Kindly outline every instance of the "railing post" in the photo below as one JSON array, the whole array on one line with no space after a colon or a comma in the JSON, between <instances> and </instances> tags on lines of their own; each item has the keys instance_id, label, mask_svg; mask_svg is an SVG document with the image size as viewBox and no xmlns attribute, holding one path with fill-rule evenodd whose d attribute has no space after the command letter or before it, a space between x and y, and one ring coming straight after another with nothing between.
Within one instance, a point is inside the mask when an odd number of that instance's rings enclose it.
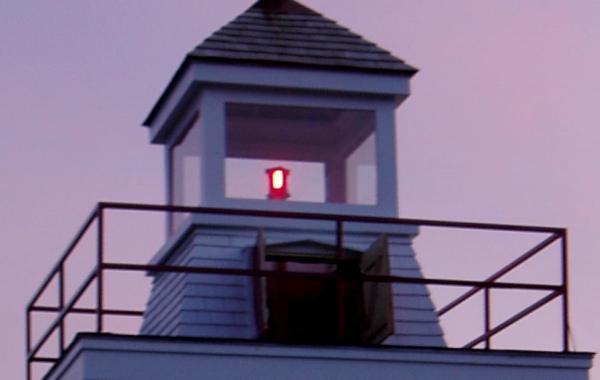
<instances>
[{"instance_id":1,"label":"railing post","mask_svg":"<svg viewBox=\"0 0 600 380\"><path fill-rule=\"evenodd\" d=\"M491 292L490 288L486 285L484 292L484 332L486 337L485 340L485 349L491 349L491 336L489 335L491 328L491 310L490 304Z\"/></svg>"},{"instance_id":2,"label":"railing post","mask_svg":"<svg viewBox=\"0 0 600 380\"><path fill-rule=\"evenodd\" d=\"M58 286L59 290L58 299L59 313L62 313L65 305L65 287L64 262L59 265L58 282ZM59 325L59 351L61 355L64 353L65 347L65 322L66 314L65 317L61 318Z\"/></svg>"},{"instance_id":3,"label":"railing post","mask_svg":"<svg viewBox=\"0 0 600 380\"><path fill-rule=\"evenodd\" d=\"M97 244L97 261L96 265L97 295L97 322L96 331L99 333L103 332L103 281L104 241L104 208L102 204L99 204L97 218L98 227Z\"/></svg>"},{"instance_id":4,"label":"railing post","mask_svg":"<svg viewBox=\"0 0 600 380\"><path fill-rule=\"evenodd\" d=\"M30 307L27 308L26 317L26 343L27 355L26 374L26 378L27 380L31 380L31 366L32 364L30 355L31 351L31 311Z\"/></svg>"},{"instance_id":5,"label":"railing post","mask_svg":"<svg viewBox=\"0 0 600 380\"><path fill-rule=\"evenodd\" d=\"M32 346L31 339L31 312L32 312L30 308L28 306L26 313L26 347L28 355L31 351L31 347Z\"/></svg>"},{"instance_id":6,"label":"railing post","mask_svg":"<svg viewBox=\"0 0 600 380\"><path fill-rule=\"evenodd\" d=\"M568 290L569 292L568 283L568 248L567 231L565 228L561 235L561 250L562 272L562 310L563 326L562 330L563 348L563 352L569 352L569 307Z\"/></svg>"},{"instance_id":7,"label":"railing post","mask_svg":"<svg viewBox=\"0 0 600 380\"><path fill-rule=\"evenodd\" d=\"M337 301L337 320L338 332L337 330L338 339L342 340L345 332L345 318L344 314L345 310L344 299L345 294L344 287L344 281L340 272L339 269L342 262L344 252L343 243L343 224L342 220L336 218L336 269L338 269L336 275Z\"/></svg>"}]
</instances>

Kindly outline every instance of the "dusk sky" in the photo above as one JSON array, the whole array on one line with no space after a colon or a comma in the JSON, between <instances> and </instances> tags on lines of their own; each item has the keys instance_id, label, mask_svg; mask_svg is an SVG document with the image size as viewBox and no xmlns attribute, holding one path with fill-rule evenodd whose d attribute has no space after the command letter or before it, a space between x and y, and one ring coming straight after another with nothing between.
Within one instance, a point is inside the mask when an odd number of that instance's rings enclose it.
<instances>
[{"instance_id":1,"label":"dusk sky","mask_svg":"<svg viewBox=\"0 0 600 380\"><path fill-rule=\"evenodd\" d=\"M304 0L303 3L381 46L421 70L412 80L412 95L397 111L400 217L559 226L569 228L571 260L571 325L577 351L600 351L600 294L600 225L600 0L371 0ZM63 0L54 1L0 0L0 149L0 236L2 241L0 298L2 302L0 360L2 379L24 378L24 315L28 301L97 201L164 203L163 149L149 144L147 130L140 125L188 51L254 3L250 0L115 1ZM600 380L600 369L593 378Z\"/></svg>"}]
</instances>

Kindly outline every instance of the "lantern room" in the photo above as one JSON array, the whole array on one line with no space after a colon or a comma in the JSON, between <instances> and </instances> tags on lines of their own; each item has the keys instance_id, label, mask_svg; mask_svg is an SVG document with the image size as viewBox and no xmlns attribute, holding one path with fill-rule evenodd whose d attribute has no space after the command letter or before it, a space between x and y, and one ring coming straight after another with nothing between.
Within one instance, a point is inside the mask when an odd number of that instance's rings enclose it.
<instances>
[{"instance_id":1,"label":"lantern room","mask_svg":"<svg viewBox=\"0 0 600 380\"><path fill-rule=\"evenodd\" d=\"M397 216L397 197L394 111L409 94L409 78L417 71L370 42L293 1L259 1L246 12L218 31L189 53L146 121L152 142L165 145L168 203L174 205L318 212L337 214ZM308 15L322 25L303 24L301 19L284 21L295 25L277 25L277 18L261 17L270 14ZM265 22L263 32L250 33L242 28L250 22ZM263 37L276 32L279 40L288 40L290 46L280 46ZM174 216L170 228L174 230L184 217ZM326 33L318 37L313 31L326 29ZM275 179L283 187L275 190Z\"/></svg>"}]
</instances>

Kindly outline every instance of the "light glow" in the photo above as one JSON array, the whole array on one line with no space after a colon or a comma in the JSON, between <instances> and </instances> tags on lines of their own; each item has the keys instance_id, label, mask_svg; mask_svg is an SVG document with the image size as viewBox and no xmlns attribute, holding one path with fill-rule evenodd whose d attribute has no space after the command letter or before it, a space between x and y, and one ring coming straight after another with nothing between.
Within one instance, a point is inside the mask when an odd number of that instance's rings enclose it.
<instances>
[{"instance_id":1,"label":"light glow","mask_svg":"<svg viewBox=\"0 0 600 380\"><path fill-rule=\"evenodd\" d=\"M284 186L284 173L282 169L277 169L272 172L271 180L273 189L278 190L282 189Z\"/></svg>"}]
</instances>

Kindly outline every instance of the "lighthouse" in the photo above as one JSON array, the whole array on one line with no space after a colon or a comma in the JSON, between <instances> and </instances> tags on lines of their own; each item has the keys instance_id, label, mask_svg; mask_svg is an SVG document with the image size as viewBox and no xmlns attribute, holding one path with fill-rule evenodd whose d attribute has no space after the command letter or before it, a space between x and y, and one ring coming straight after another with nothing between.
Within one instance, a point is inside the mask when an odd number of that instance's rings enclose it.
<instances>
[{"instance_id":1,"label":"lighthouse","mask_svg":"<svg viewBox=\"0 0 600 380\"><path fill-rule=\"evenodd\" d=\"M294 1L259 1L230 23L221 28L191 52L146 121L153 143L166 145L168 204L178 205L328 214L397 217L395 110L409 94L409 80L416 70L381 48ZM422 276L411 245L419 230L413 226L361 226L348 223L341 237L336 235L335 224L330 221L238 217L174 213L168 219L170 242L154 258L152 264L203 263L219 268L269 270L283 272L306 271L325 275L344 274L344 280L230 278L189 274L156 273L141 333L150 335L247 338L260 340L374 344L445 345L433 306L423 285L360 284L355 275L361 274ZM176 282L184 296L170 297ZM344 240L342 247L336 247L338 237Z\"/></svg>"},{"instance_id":2,"label":"lighthouse","mask_svg":"<svg viewBox=\"0 0 600 380\"><path fill-rule=\"evenodd\" d=\"M593 354L570 352L568 341L568 316L565 229L554 228L398 219L402 201L398 196L395 113L410 93L410 81L418 70L382 48L295 0L259 0L192 50L182 62L144 122L151 143L164 146L166 189L165 205L135 205L100 203L81 234L94 222L98 225L97 266L73 301L65 300L61 289L58 306L36 306L40 295L52 280L47 280L28 308L28 312L56 312L59 317L39 344L28 344L28 364L43 360L54 364L45 379L313 379L339 378L356 379L587 379ZM523 231L546 234L546 238L518 260L483 281L428 279L422 273L414 243L422 226ZM108 210L165 211L165 241L144 265L107 263L103 255L103 217ZM547 303L562 297L562 351L492 350L491 337ZM112 270L143 272L152 281L143 311L113 310L104 307L103 273ZM562 241L564 277L561 284L498 283L500 277L546 247ZM440 319L445 313L477 292L484 293L484 333L460 347L449 347ZM501 324L491 324L491 289L532 289L549 292L545 298ZM70 313L94 315L97 330L81 333L71 342L64 342L65 317ZM140 330L128 335L111 334L102 322L107 315L140 317ZM442 308L431 300L430 285L459 286L471 289L455 302ZM96 309L76 307L77 299L91 283L96 283ZM54 359L37 354L54 331L59 333L59 355ZM70 250L51 273L63 288L63 265Z\"/></svg>"}]
</instances>

